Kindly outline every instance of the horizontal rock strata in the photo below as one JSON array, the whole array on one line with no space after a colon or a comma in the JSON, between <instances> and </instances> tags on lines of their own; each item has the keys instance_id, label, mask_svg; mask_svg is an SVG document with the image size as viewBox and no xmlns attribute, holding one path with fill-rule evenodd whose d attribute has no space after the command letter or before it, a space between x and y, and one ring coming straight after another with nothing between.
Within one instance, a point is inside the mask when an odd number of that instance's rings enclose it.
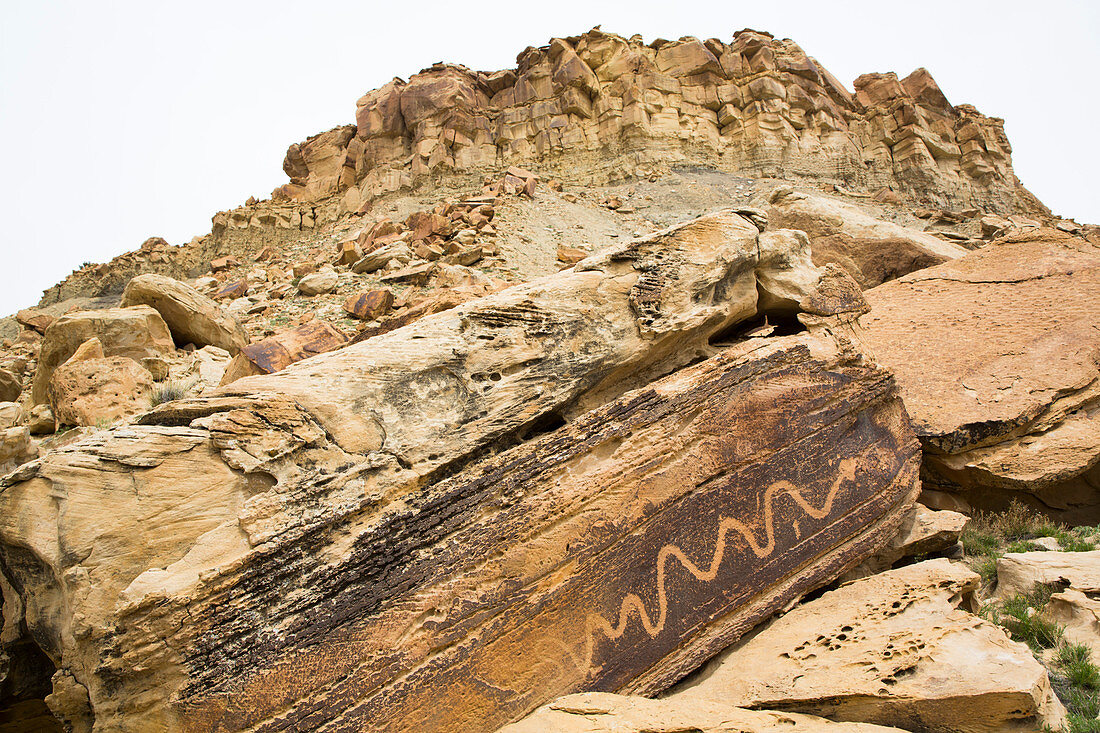
<instances>
[{"instance_id":1,"label":"horizontal rock strata","mask_svg":"<svg viewBox=\"0 0 1100 733\"><path fill-rule=\"evenodd\" d=\"M792 41L745 29L728 41L690 38L644 44L638 36L627 39L595 29L577 37L551 39L549 45L520 52L515 69L489 73L440 63L404 81L398 78L358 100L354 125L344 125L291 146L283 165L292 182L274 192L277 199L317 200L343 191L349 209L382 191L393 190L432 173L472 171L512 164L535 164L571 180L580 169L597 181L648 174L672 165L704 165L766 177L803 177L861 187L889 186L946 204L986 206L1007 212L1037 204L1018 184L1011 169L1010 148L1001 120L985 117L968 105L952 106L924 68L901 80L893 73L863 75L855 81L855 95Z\"/></svg>"}]
</instances>

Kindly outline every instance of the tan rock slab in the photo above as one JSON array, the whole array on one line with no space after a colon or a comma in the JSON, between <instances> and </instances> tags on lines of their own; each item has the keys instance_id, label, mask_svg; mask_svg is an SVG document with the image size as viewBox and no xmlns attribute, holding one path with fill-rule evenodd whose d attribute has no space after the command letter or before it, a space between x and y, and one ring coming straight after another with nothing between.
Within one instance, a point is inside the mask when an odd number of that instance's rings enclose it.
<instances>
[{"instance_id":1,"label":"tan rock slab","mask_svg":"<svg viewBox=\"0 0 1100 733\"><path fill-rule=\"evenodd\" d=\"M112 356L104 358L91 358L78 361L69 360L54 371L49 386L50 407L59 424L79 426L104 426L146 411L151 407L152 376L146 369L129 357Z\"/></svg>"},{"instance_id":2,"label":"tan rock slab","mask_svg":"<svg viewBox=\"0 0 1100 733\"><path fill-rule=\"evenodd\" d=\"M797 731L804 733L898 733L901 729L858 723L833 722L823 718L801 714L737 708L716 700L681 700L674 696L657 700L639 697L593 692L565 696L543 706L520 721L503 727L498 733L696 733L790 733Z\"/></svg>"},{"instance_id":3,"label":"tan rock slab","mask_svg":"<svg viewBox=\"0 0 1100 733\"><path fill-rule=\"evenodd\" d=\"M815 265L834 263L843 267L865 288L871 288L909 273L964 256L969 250L944 241L932 235L872 217L856 206L815 194L796 192L790 186L780 186L772 194L766 216L770 227L802 230L810 237Z\"/></svg>"},{"instance_id":4,"label":"tan rock slab","mask_svg":"<svg viewBox=\"0 0 1100 733\"><path fill-rule=\"evenodd\" d=\"M131 279L123 293L122 306L147 305L156 309L164 319L177 343L181 345L192 343L199 348L210 345L235 353L249 342L248 335L242 324L213 300L186 284L168 277L156 274L144 274Z\"/></svg>"},{"instance_id":5,"label":"tan rock slab","mask_svg":"<svg viewBox=\"0 0 1100 733\"><path fill-rule=\"evenodd\" d=\"M754 636L720 655L682 695L721 700L731 705L817 714L835 720L858 721L940 733L1021 729L1059 728L1064 722L1064 710L1052 691L1046 672L1024 644L1009 640L1001 628L970 613L980 578L964 565L937 558L852 582L790 611L759 630Z\"/></svg>"},{"instance_id":6,"label":"tan rock slab","mask_svg":"<svg viewBox=\"0 0 1100 733\"><path fill-rule=\"evenodd\" d=\"M1033 592L1039 585L1057 588L1069 587L1085 593L1100 593L1100 550L1083 552L1039 551L1020 553L1007 553L997 560L997 585L995 593L998 597L1005 598Z\"/></svg>"},{"instance_id":7,"label":"tan rock slab","mask_svg":"<svg viewBox=\"0 0 1100 733\"><path fill-rule=\"evenodd\" d=\"M1054 240L1043 230L997 242L956 260L908 275L866 292L872 311L861 319L866 347L897 374L925 450L924 485L929 490L955 493L976 509L1004 510L1014 499L1069 523L1100 523L1100 369L1096 356L1100 346L1100 299L1086 295L1100 291L1100 248L1065 234Z\"/></svg>"}]
</instances>

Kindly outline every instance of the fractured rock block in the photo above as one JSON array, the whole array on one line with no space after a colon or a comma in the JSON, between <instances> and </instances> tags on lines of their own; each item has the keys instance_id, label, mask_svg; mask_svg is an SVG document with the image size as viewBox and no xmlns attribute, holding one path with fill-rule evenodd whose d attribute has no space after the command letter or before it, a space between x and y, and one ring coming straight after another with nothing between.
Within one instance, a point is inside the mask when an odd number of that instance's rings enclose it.
<instances>
[{"instance_id":1,"label":"fractured rock block","mask_svg":"<svg viewBox=\"0 0 1100 733\"><path fill-rule=\"evenodd\" d=\"M99 338L106 357L117 356L128 357L138 361L144 357L171 354L176 349L167 325L159 313L149 306L141 306L69 313L59 318L46 330L32 387L33 404L45 404L48 400L47 389L54 369L72 356L79 346L93 337Z\"/></svg>"},{"instance_id":2,"label":"fractured rock block","mask_svg":"<svg viewBox=\"0 0 1100 733\"><path fill-rule=\"evenodd\" d=\"M976 509L1002 511L1015 499L1066 522L1096 524L1100 516L1100 361L1096 358L1100 345L1100 298L1090 296L1100 290L1100 248L1060 232L1041 230L1005 239L956 260L910 274L865 292L873 310L861 319L864 342L877 359L896 373L924 448L923 483L927 490L951 493Z\"/></svg>"},{"instance_id":3,"label":"fractured rock block","mask_svg":"<svg viewBox=\"0 0 1100 733\"><path fill-rule=\"evenodd\" d=\"M347 298L343 305L343 310L354 317L363 320L371 320L376 319L388 312L393 304L394 298L392 290L386 289L376 289L352 295Z\"/></svg>"}]
</instances>

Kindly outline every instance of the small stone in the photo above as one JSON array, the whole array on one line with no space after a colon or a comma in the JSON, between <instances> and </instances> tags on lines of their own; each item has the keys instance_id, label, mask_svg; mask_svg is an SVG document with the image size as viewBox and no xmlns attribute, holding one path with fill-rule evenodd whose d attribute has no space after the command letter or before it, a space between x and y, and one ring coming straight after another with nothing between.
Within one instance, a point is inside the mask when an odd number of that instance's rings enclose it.
<instances>
[{"instance_id":1,"label":"small stone","mask_svg":"<svg viewBox=\"0 0 1100 733\"><path fill-rule=\"evenodd\" d=\"M338 283L338 276L336 272L332 270L327 270L308 275L302 278L298 284L298 291L304 295L310 296L328 293L335 289Z\"/></svg>"}]
</instances>

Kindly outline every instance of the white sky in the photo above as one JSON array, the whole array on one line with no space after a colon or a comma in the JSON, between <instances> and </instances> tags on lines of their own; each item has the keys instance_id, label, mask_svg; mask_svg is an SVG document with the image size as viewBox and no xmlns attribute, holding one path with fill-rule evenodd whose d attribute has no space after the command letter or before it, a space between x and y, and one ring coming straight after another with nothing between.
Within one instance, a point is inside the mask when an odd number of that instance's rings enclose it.
<instances>
[{"instance_id":1,"label":"white sky","mask_svg":"<svg viewBox=\"0 0 1100 733\"><path fill-rule=\"evenodd\" d=\"M1005 118L1018 176L1057 214L1100 223L1100 150L1093 131L1100 116L1100 4L1092 0L863 2L772 0L705 2L452 1L374 2L210 0L119 2L5 0L0 10L0 137L5 143L0 191L5 210L0 235L0 315L36 303L43 291L86 261L103 262L157 234L175 245L210 231L210 217L287 181L280 167L287 145L334 126L353 122L356 98L396 76L405 78L439 60L485 70L509 68L523 47L544 45L552 36L577 35L600 23L605 31L673 39L685 35L728 40L744 26L792 38L848 86L861 72L929 69L953 104L972 103L985 114Z\"/></svg>"}]
</instances>

